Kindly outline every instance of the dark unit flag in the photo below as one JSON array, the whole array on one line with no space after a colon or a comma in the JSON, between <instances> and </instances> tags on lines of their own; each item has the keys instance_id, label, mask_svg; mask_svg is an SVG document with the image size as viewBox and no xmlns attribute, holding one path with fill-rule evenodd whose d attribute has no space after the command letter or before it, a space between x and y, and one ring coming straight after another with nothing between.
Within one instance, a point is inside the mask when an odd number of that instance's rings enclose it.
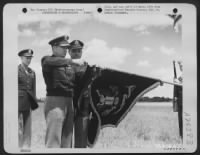
<instances>
[{"instance_id":1,"label":"dark unit flag","mask_svg":"<svg viewBox=\"0 0 200 155\"><path fill-rule=\"evenodd\" d=\"M116 127L120 123L135 104L141 96L142 96L146 93L161 84L161 80L153 79L145 77L109 69L104 69L97 67L93 66L93 67L88 66L87 70L84 76L78 85L83 85L77 89L76 94L78 98L77 102L81 101L81 94L87 89L89 93L90 98L91 112L90 122L88 130L88 144L91 148L95 143L101 128L108 126L112 126Z\"/></svg>"}]
</instances>

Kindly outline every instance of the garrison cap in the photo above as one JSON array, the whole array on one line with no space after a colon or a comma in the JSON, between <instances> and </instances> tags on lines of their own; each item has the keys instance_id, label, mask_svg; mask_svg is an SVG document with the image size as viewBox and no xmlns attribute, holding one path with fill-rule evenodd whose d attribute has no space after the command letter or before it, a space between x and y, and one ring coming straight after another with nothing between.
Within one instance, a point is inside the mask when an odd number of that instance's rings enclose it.
<instances>
[{"instance_id":1,"label":"garrison cap","mask_svg":"<svg viewBox=\"0 0 200 155\"><path fill-rule=\"evenodd\" d=\"M63 46L64 47L69 46L69 41L68 43L69 36L65 35L58 37L50 41L49 42L50 45L55 46Z\"/></svg>"},{"instance_id":2,"label":"garrison cap","mask_svg":"<svg viewBox=\"0 0 200 155\"><path fill-rule=\"evenodd\" d=\"M32 57L33 57L33 50L31 49L23 49L25 50L21 50L18 54L18 56Z\"/></svg>"},{"instance_id":3,"label":"garrison cap","mask_svg":"<svg viewBox=\"0 0 200 155\"><path fill-rule=\"evenodd\" d=\"M70 44L70 49L78 49L83 48L84 44L84 43L79 40L73 40Z\"/></svg>"}]
</instances>

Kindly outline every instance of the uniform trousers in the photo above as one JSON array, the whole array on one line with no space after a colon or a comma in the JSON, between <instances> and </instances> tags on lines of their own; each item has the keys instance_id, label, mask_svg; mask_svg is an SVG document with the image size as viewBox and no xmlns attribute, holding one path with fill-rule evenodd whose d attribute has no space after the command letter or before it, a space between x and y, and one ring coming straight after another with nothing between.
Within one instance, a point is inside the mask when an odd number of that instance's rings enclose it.
<instances>
[{"instance_id":1,"label":"uniform trousers","mask_svg":"<svg viewBox=\"0 0 200 155\"><path fill-rule=\"evenodd\" d=\"M23 147L29 148L31 145L31 110L26 110L22 111L19 111L18 114L18 130L19 146L20 148Z\"/></svg>"},{"instance_id":2,"label":"uniform trousers","mask_svg":"<svg viewBox=\"0 0 200 155\"><path fill-rule=\"evenodd\" d=\"M71 148L72 146L73 126L74 117L74 113L72 97L54 96L47 96L44 110L47 128L46 131L45 143L46 147L51 148Z\"/></svg>"}]
</instances>

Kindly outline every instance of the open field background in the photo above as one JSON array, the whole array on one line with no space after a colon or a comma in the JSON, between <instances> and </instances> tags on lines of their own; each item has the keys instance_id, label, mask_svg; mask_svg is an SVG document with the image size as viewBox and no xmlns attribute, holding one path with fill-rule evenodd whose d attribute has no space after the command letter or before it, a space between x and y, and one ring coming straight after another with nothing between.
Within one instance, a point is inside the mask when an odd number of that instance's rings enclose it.
<instances>
[{"instance_id":1,"label":"open field background","mask_svg":"<svg viewBox=\"0 0 200 155\"><path fill-rule=\"evenodd\" d=\"M180 144L181 142L179 135L178 125L178 121L177 112L173 112L172 103L137 103L122 121L117 128L108 127L101 129L98 140L94 148L132 148L143 147L151 145L152 147L161 144ZM32 113L32 118L33 122L32 127L32 148L45 148L44 141L45 137L46 123L44 117L43 109L45 104L41 102L38 109Z\"/></svg>"}]
</instances>

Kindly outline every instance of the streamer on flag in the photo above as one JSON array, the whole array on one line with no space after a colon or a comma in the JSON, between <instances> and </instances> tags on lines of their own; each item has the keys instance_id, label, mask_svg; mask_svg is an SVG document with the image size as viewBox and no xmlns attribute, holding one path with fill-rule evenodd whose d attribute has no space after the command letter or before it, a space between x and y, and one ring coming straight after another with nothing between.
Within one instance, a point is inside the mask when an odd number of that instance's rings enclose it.
<instances>
[{"instance_id":1,"label":"streamer on flag","mask_svg":"<svg viewBox=\"0 0 200 155\"><path fill-rule=\"evenodd\" d=\"M174 94L173 99L174 97L173 102L173 108L174 112L178 112L178 105L179 107L177 100L181 100L182 103L182 86L181 86L183 82L182 71L182 62L180 61L173 61L174 73L174 83L181 84L180 86L176 85L174 85ZM181 95L180 93L181 91Z\"/></svg>"},{"instance_id":2,"label":"streamer on flag","mask_svg":"<svg viewBox=\"0 0 200 155\"><path fill-rule=\"evenodd\" d=\"M182 117L183 101L182 97L184 96L182 95L183 91L181 90L183 90L182 86L183 80L182 73L183 69L182 62L180 61L173 61L174 71L174 83L182 84L180 85L174 85L174 89L173 102L173 110L174 112L178 112L179 131L180 136L182 139L183 133L183 122Z\"/></svg>"}]
</instances>

